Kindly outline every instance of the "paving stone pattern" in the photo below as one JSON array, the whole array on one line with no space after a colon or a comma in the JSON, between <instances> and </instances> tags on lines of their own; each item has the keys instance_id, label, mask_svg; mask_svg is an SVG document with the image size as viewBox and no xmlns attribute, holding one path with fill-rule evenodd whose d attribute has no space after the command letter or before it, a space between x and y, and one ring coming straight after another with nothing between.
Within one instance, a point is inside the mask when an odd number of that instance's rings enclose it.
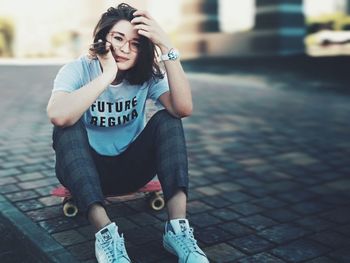
<instances>
[{"instance_id":1,"label":"paving stone pattern","mask_svg":"<svg viewBox=\"0 0 350 263\"><path fill-rule=\"evenodd\" d=\"M283 76L270 76L247 74L208 75L203 73L189 75L193 90L194 114L183 121L188 145L190 192L188 204L188 215L199 243L212 262L228 263L269 262L350 262L350 184L348 160L350 152L350 100L348 95L321 89L328 84L301 80L290 82ZM42 228L81 262L94 262L94 231L85 218L80 216L74 219L64 218L59 200L50 196L50 190L58 184L54 171L54 154L51 148L51 126L46 118L45 109L58 66L2 66L0 78L1 83L0 174L0 192L15 206ZM126 244L131 258L137 262L177 262L176 258L162 249L161 240L166 213L151 211L143 199L108 205L108 211L126 237ZM320 89L307 90L307 85L319 85ZM305 89L301 88L296 85L305 85Z\"/></svg>"}]
</instances>

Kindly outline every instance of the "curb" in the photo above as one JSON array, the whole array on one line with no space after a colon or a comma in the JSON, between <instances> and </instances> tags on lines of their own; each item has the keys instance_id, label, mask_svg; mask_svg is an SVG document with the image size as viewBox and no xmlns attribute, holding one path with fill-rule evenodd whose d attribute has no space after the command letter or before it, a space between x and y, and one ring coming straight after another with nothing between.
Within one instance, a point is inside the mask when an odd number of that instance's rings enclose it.
<instances>
[{"instance_id":1,"label":"curb","mask_svg":"<svg viewBox=\"0 0 350 263\"><path fill-rule=\"evenodd\" d=\"M3 217L6 222L15 234L18 241L18 246L21 246L24 252L32 259L39 263L42 262L58 263L63 262L78 263L78 261L70 254L57 242L41 228L33 222L9 202L0 194L0 216Z\"/></svg>"}]
</instances>

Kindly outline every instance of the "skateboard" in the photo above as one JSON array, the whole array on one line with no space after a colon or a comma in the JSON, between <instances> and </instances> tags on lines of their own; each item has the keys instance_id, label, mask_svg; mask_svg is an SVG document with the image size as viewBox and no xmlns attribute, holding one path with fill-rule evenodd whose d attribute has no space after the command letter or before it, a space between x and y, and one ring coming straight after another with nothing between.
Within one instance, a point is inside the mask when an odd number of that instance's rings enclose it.
<instances>
[{"instance_id":1,"label":"skateboard","mask_svg":"<svg viewBox=\"0 0 350 263\"><path fill-rule=\"evenodd\" d=\"M165 204L164 198L162 194L161 186L159 181L151 181L136 192L127 194L112 196L106 196L105 199L106 203L121 202L141 198L147 198L149 202L150 206L153 210L158 211L164 208ZM51 191L51 195L62 198L62 207L64 215L68 217L75 217L78 213L78 208L73 198L68 189L63 186L58 186Z\"/></svg>"}]
</instances>

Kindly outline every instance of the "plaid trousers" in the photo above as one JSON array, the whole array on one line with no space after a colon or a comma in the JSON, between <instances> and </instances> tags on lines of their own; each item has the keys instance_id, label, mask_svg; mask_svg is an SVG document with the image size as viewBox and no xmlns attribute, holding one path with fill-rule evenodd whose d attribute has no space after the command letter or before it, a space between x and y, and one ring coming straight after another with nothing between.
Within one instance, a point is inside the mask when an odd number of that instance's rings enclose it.
<instances>
[{"instance_id":1,"label":"plaid trousers","mask_svg":"<svg viewBox=\"0 0 350 263\"><path fill-rule=\"evenodd\" d=\"M164 109L154 114L138 137L134 140L124 152L116 156L104 156L97 153L90 147L86 130L82 120L69 127L62 128L54 126L53 135L53 145L56 155L56 175L61 184L69 189L80 210L85 213L92 204L97 203L104 205L104 197L110 195L118 195L136 191L150 181L156 174L162 186L165 201L168 201L180 188L188 196L188 166L186 144L181 120L172 116Z\"/></svg>"}]
</instances>

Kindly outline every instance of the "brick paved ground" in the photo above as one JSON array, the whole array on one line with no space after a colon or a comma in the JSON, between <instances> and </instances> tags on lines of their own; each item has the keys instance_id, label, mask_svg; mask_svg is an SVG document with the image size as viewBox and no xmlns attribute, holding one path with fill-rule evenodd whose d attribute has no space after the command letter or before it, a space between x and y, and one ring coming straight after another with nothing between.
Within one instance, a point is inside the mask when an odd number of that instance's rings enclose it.
<instances>
[{"instance_id":1,"label":"brick paved ground","mask_svg":"<svg viewBox=\"0 0 350 263\"><path fill-rule=\"evenodd\" d=\"M191 189L187 215L195 228L195 235L212 262L310 262L350 262L350 184L348 158L350 151L349 131L350 99L348 94L333 92L327 89L335 83L303 78L286 72L280 75L253 74L248 71L239 74L234 71L224 76L197 73L190 75L194 95L195 111L192 117L184 120L190 164ZM1 66L0 83L1 87L0 170L0 194L81 262L94 262L93 231L84 218L68 219L62 215L60 201L50 196L49 192L57 183L53 170L54 162L53 152L50 147L51 127L45 115L45 107L50 94L51 82L58 68L54 66L15 67L11 66ZM177 262L175 258L161 249L161 237L165 212L151 212L142 199L108 206L109 212L126 236L129 255L137 262Z\"/></svg>"}]
</instances>

